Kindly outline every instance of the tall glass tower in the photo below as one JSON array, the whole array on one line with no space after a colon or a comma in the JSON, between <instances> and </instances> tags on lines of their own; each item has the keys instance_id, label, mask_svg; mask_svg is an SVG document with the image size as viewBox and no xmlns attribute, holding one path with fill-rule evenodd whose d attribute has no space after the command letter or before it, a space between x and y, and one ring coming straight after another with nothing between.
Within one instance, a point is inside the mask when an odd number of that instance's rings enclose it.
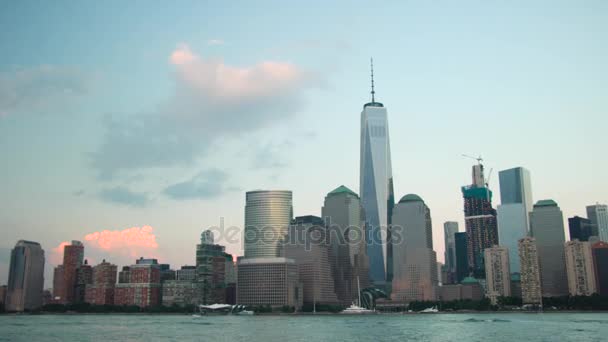
<instances>
[{"instance_id":1,"label":"tall glass tower","mask_svg":"<svg viewBox=\"0 0 608 342\"><path fill-rule=\"evenodd\" d=\"M387 242L390 238L390 232L388 228L394 204L393 184L390 151L387 111L383 104L375 101L375 95L373 77L373 65L372 63L371 76L372 83L371 102L365 104L361 116L360 175L360 187L361 203L366 219L367 248L370 264L370 280L376 285L382 285L391 281L392 269L391 247Z\"/></svg>"},{"instance_id":2,"label":"tall glass tower","mask_svg":"<svg viewBox=\"0 0 608 342\"><path fill-rule=\"evenodd\" d=\"M292 192L280 190L255 190L246 193L245 217L244 258L272 258L284 256L283 243L288 233L288 229L293 216L292 199Z\"/></svg>"},{"instance_id":3,"label":"tall glass tower","mask_svg":"<svg viewBox=\"0 0 608 342\"><path fill-rule=\"evenodd\" d=\"M511 272L516 273L520 273L520 263L518 255L518 241L528 235L529 229L529 214L532 210L533 203L530 176L529 171L522 167L517 167L499 172L501 203L498 207L498 238L500 245L508 248Z\"/></svg>"}]
</instances>

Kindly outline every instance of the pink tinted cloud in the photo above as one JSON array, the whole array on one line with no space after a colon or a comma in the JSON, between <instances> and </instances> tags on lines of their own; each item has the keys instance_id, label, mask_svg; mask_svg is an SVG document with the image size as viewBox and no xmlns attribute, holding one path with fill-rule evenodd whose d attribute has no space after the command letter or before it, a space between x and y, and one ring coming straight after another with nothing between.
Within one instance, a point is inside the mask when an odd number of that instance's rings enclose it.
<instances>
[{"instance_id":1,"label":"pink tinted cloud","mask_svg":"<svg viewBox=\"0 0 608 342\"><path fill-rule=\"evenodd\" d=\"M120 231L116 230L105 230L85 235L85 240L89 246L109 252L118 252L122 254L127 254L131 256L137 256L139 252L154 250L158 248L156 237L153 233L153 228L149 226L135 227L125 229Z\"/></svg>"},{"instance_id":2,"label":"pink tinted cloud","mask_svg":"<svg viewBox=\"0 0 608 342\"><path fill-rule=\"evenodd\" d=\"M56 247L52 249L52 252L50 256L50 263L54 265L58 265L62 264L63 260L64 247L70 244L71 243L67 241L63 241L65 242L62 242Z\"/></svg>"},{"instance_id":3,"label":"pink tinted cloud","mask_svg":"<svg viewBox=\"0 0 608 342\"><path fill-rule=\"evenodd\" d=\"M204 59L193 53L188 45L182 43L172 53L169 60L176 67L178 78L196 93L204 95L207 99L219 102L246 101L247 99L279 96L297 90L306 80L305 73L296 66L288 62L265 61L246 67L238 67L225 64L222 60Z\"/></svg>"},{"instance_id":4,"label":"pink tinted cloud","mask_svg":"<svg viewBox=\"0 0 608 342\"><path fill-rule=\"evenodd\" d=\"M86 234L82 240L85 246L85 258L91 263L95 260L108 259L116 261L114 262L130 263L135 258L140 256L149 257L158 257L158 250L159 246L153 233L154 229L150 226L143 226L141 227L133 227L122 230L104 230ZM50 263L54 265L62 264L63 258L64 246L71 243L66 241L60 243L57 247L53 248L50 258Z\"/></svg>"}]
</instances>

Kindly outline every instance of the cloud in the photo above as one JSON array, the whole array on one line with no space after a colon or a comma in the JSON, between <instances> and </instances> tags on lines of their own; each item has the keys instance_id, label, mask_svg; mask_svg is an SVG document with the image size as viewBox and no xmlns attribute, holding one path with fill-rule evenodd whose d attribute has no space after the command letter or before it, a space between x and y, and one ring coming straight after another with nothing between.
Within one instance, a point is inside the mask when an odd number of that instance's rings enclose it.
<instances>
[{"instance_id":1,"label":"cloud","mask_svg":"<svg viewBox=\"0 0 608 342\"><path fill-rule=\"evenodd\" d=\"M170 198L178 200L201 199L206 199L218 197L225 192L234 190L234 187L227 188L225 184L228 178L226 173L217 169L210 169L199 173L189 180L171 185L164 190L163 193Z\"/></svg>"},{"instance_id":2,"label":"cloud","mask_svg":"<svg viewBox=\"0 0 608 342\"><path fill-rule=\"evenodd\" d=\"M132 191L127 188L120 186L115 187L102 190L98 195L99 198L107 202L119 204L124 204L137 207L142 207L149 203L149 199L147 193L136 192Z\"/></svg>"},{"instance_id":3,"label":"cloud","mask_svg":"<svg viewBox=\"0 0 608 342\"><path fill-rule=\"evenodd\" d=\"M94 247L106 250L128 249L135 248L155 249L158 248L156 237L153 233L153 228L149 226L140 227L134 227L125 229L120 231L116 230L113 231L107 230L91 233L86 235L84 240Z\"/></svg>"},{"instance_id":4,"label":"cloud","mask_svg":"<svg viewBox=\"0 0 608 342\"><path fill-rule=\"evenodd\" d=\"M59 265L63 263L64 246L69 245L72 243L65 241L60 243L57 247L53 248L49 260L51 265Z\"/></svg>"},{"instance_id":5,"label":"cloud","mask_svg":"<svg viewBox=\"0 0 608 342\"><path fill-rule=\"evenodd\" d=\"M67 110L69 106L86 95L91 85L91 78L80 69L73 67L42 65L43 66L13 68L7 71L0 72L0 118L11 115L38 113L48 113L59 108L63 111Z\"/></svg>"},{"instance_id":6,"label":"cloud","mask_svg":"<svg viewBox=\"0 0 608 342\"><path fill-rule=\"evenodd\" d=\"M159 245L153 232L155 230L150 226L144 226L140 227L133 227L121 230L107 230L97 231L85 235L81 240L85 247L85 257L91 263L95 260L109 259L115 262L132 263L134 258L141 256L152 257L157 257ZM53 249L50 257L50 263L54 265L62 264L64 246L71 244L67 241L61 243Z\"/></svg>"},{"instance_id":7,"label":"cloud","mask_svg":"<svg viewBox=\"0 0 608 342\"><path fill-rule=\"evenodd\" d=\"M216 45L223 45L226 43L223 40L219 39L211 39L207 41L207 45L213 46Z\"/></svg>"},{"instance_id":8,"label":"cloud","mask_svg":"<svg viewBox=\"0 0 608 342\"><path fill-rule=\"evenodd\" d=\"M105 119L106 135L98 150L91 154L92 164L103 180L137 170L178 166L190 166L210 152L210 147L220 139L238 138L244 134L253 134L261 129L290 118L302 108L304 90L318 85L313 76L296 65L287 62L265 61L249 66L231 66L218 59L206 59L194 53L188 45L182 44L171 53L168 59L174 70L175 93L166 102L159 105L156 111L130 116L121 119L109 118Z\"/></svg>"},{"instance_id":9,"label":"cloud","mask_svg":"<svg viewBox=\"0 0 608 342\"><path fill-rule=\"evenodd\" d=\"M252 169L274 169L283 168L289 165L285 151L294 144L291 141L287 140L281 143L268 143L258 148L253 157L252 162Z\"/></svg>"}]
</instances>

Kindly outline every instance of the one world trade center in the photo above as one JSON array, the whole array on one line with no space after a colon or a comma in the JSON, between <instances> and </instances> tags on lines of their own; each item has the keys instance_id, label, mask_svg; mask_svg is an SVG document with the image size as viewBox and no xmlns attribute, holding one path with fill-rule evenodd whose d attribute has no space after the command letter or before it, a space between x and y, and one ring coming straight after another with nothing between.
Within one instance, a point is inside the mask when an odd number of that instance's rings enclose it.
<instances>
[{"instance_id":1,"label":"one world trade center","mask_svg":"<svg viewBox=\"0 0 608 342\"><path fill-rule=\"evenodd\" d=\"M387 111L383 104L375 101L375 97L372 62L371 77L372 85L371 102L365 104L361 116L360 165L360 187L361 201L365 214L367 241L367 249L369 260L370 279L375 286L383 286L392 279L392 252L390 244L390 230L389 226L394 200Z\"/></svg>"}]
</instances>

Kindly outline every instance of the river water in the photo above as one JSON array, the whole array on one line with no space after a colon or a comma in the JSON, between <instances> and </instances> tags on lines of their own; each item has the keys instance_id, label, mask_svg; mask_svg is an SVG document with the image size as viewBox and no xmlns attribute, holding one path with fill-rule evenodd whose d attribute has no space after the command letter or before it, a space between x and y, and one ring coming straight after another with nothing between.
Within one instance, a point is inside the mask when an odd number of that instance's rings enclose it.
<instances>
[{"instance_id":1,"label":"river water","mask_svg":"<svg viewBox=\"0 0 608 342\"><path fill-rule=\"evenodd\" d=\"M608 341L608 313L484 313L480 314L430 314L398 315L394 314L355 316L332 315L300 316L210 316L197 318L187 315L0 315L0 341L165 341L304 341L308 342L325 341L486 341Z\"/></svg>"}]
</instances>

